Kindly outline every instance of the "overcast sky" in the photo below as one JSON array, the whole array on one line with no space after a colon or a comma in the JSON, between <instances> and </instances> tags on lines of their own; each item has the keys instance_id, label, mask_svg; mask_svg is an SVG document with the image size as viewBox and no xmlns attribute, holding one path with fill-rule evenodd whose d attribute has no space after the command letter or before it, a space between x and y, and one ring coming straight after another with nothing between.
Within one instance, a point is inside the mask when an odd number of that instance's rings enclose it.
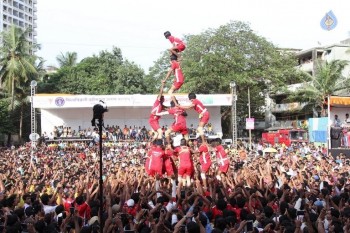
<instances>
[{"instance_id":1,"label":"overcast sky","mask_svg":"<svg viewBox=\"0 0 350 233\"><path fill-rule=\"evenodd\" d=\"M38 29L38 42L42 47L39 53L46 61L46 65L57 65L56 56L62 52L73 51L77 52L79 60L103 50L111 50L113 45L121 48L124 57L138 64L147 72L155 60L160 57L161 52L170 47L170 43L164 38L163 33L168 30L175 36L180 37L186 34L198 34L209 28L217 27L227 23L231 20L238 20L249 22L252 29L258 34L263 36L276 45L280 47L307 49L318 46L318 41L323 45L336 43L349 37L350 25L350 2L346 0L218 0L214 1L202 0L179 0L175 1L157 0L38 0ZM338 25L333 31L324 31L320 26L320 20L331 9L338 19Z\"/></svg>"}]
</instances>

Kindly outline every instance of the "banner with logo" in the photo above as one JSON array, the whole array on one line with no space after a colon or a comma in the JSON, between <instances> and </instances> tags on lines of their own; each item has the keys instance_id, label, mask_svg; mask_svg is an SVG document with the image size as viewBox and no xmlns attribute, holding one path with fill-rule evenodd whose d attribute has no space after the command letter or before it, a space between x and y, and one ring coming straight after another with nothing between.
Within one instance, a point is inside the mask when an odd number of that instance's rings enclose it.
<instances>
[{"instance_id":1,"label":"banner with logo","mask_svg":"<svg viewBox=\"0 0 350 233\"><path fill-rule=\"evenodd\" d=\"M252 130L254 129L254 123L255 119L253 118L246 118L246 129L249 130L249 129Z\"/></svg>"}]
</instances>

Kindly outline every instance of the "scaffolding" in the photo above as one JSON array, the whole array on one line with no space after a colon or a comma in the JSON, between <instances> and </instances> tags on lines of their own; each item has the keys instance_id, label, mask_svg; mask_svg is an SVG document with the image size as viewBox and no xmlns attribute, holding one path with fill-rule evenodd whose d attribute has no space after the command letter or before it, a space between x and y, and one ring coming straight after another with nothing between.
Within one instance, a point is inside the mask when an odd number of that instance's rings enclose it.
<instances>
[{"instance_id":1,"label":"scaffolding","mask_svg":"<svg viewBox=\"0 0 350 233\"><path fill-rule=\"evenodd\" d=\"M36 141L38 140L36 132L36 114L35 109L33 106L33 98L35 94L36 90L37 82L33 80L30 85L31 89L31 132L30 136L31 144L31 151L33 155L34 148L36 147Z\"/></svg>"},{"instance_id":2,"label":"scaffolding","mask_svg":"<svg viewBox=\"0 0 350 233\"><path fill-rule=\"evenodd\" d=\"M231 122L232 126L232 143L234 148L237 148L237 116L236 105L237 99L236 84L235 82L231 82L230 84L232 99L232 105L231 110L232 110L231 114L232 118Z\"/></svg>"}]
</instances>

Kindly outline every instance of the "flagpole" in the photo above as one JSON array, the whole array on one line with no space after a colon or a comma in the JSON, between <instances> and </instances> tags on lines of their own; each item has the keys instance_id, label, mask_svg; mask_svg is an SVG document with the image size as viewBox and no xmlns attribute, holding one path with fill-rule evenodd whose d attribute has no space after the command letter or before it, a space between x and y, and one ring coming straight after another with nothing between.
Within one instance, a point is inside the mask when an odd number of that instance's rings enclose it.
<instances>
[{"instance_id":1,"label":"flagpole","mask_svg":"<svg viewBox=\"0 0 350 233\"><path fill-rule=\"evenodd\" d=\"M327 110L328 122L327 126L328 124L327 131L328 131L327 134L327 139L328 143L327 150L327 157L329 153L329 151L331 148L331 142L330 135L331 129L330 131L331 126L330 121L330 95L328 95L327 98Z\"/></svg>"}]
</instances>

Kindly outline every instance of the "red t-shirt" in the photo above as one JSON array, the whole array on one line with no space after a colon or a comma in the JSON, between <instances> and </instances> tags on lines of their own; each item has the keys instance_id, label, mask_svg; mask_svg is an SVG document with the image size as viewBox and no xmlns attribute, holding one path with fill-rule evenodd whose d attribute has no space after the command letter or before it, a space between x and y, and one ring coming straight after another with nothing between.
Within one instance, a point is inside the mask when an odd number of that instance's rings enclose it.
<instances>
[{"instance_id":1,"label":"red t-shirt","mask_svg":"<svg viewBox=\"0 0 350 233\"><path fill-rule=\"evenodd\" d=\"M79 216L83 218L84 219L89 220L91 217L91 209L89 205L85 202L84 203L80 205L76 205L75 207L78 211Z\"/></svg>"},{"instance_id":2,"label":"red t-shirt","mask_svg":"<svg viewBox=\"0 0 350 233\"><path fill-rule=\"evenodd\" d=\"M158 98L157 98L152 108L150 118L155 119L153 120L157 120L161 117L160 116L156 116L155 114L159 114L162 110L162 104L159 100Z\"/></svg>"},{"instance_id":3,"label":"red t-shirt","mask_svg":"<svg viewBox=\"0 0 350 233\"><path fill-rule=\"evenodd\" d=\"M228 164L229 164L229 159L228 161L227 155L222 145L218 145L216 148L216 155L219 167L220 166L224 166Z\"/></svg>"},{"instance_id":4,"label":"red t-shirt","mask_svg":"<svg viewBox=\"0 0 350 233\"><path fill-rule=\"evenodd\" d=\"M188 146L179 146L181 147L176 147L174 150L174 152L178 155L179 159L179 167L191 167L192 165L191 154L190 150Z\"/></svg>"},{"instance_id":5,"label":"red t-shirt","mask_svg":"<svg viewBox=\"0 0 350 233\"><path fill-rule=\"evenodd\" d=\"M197 99L192 99L191 101L193 105L194 103L194 110L198 112L200 114L206 112L204 111L208 111L207 110L204 106L202 102Z\"/></svg>"},{"instance_id":6,"label":"red t-shirt","mask_svg":"<svg viewBox=\"0 0 350 233\"><path fill-rule=\"evenodd\" d=\"M176 47L178 45L181 44L185 45L185 43L180 39L173 36L169 36L168 39L173 45L174 43Z\"/></svg>"},{"instance_id":7,"label":"red t-shirt","mask_svg":"<svg viewBox=\"0 0 350 233\"><path fill-rule=\"evenodd\" d=\"M149 169L153 169L157 170L160 166L161 168L163 164L164 153L163 149L161 147L157 146L158 147L152 147L150 151L149 158Z\"/></svg>"},{"instance_id":8,"label":"red t-shirt","mask_svg":"<svg viewBox=\"0 0 350 233\"><path fill-rule=\"evenodd\" d=\"M185 112L183 109L177 107L173 107L168 110L169 114L173 115L175 120L174 125L177 124L186 124L186 121L185 116L181 115Z\"/></svg>"},{"instance_id":9,"label":"red t-shirt","mask_svg":"<svg viewBox=\"0 0 350 233\"><path fill-rule=\"evenodd\" d=\"M199 160L201 164L205 164L211 162L208 146L204 144L202 144L199 148L200 155Z\"/></svg>"}]
</instances>

